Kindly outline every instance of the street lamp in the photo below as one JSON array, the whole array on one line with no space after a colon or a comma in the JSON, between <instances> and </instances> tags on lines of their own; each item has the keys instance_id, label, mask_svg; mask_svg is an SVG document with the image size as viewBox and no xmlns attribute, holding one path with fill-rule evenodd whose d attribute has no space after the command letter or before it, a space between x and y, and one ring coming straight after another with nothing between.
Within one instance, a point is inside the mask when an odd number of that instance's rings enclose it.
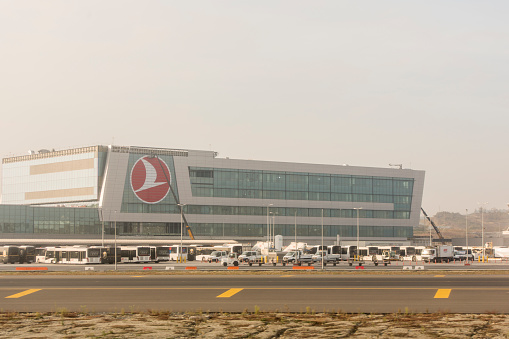
<instances>
[{"instance_id":1,"label":"street lamp","mask_svg":"<svg viewBox=\"0 0 509 339\"><path fill-rule=\"evenodd\" d=\"M469 261L468 244L468 209L466 209L466 263L467 265Z\"/></svg>"},{"instance_id":2,"label":"street lamp","mask_svg":"<svg viewBox=\"0 0 509 339\"><path fill-rule=\"evenodd\" d=\"M485 258L485 247L484 234L484 230L483 213L483 205L485 205L489 203L487 202L483 203L478 203L482 206L480 206L481 212L481 222L482 240L482 260L484 264Z\"/></svg>"},{"instance_id":3,"label":"street lamp","mask_svg":"<svg viewBox=\"0 0 509 339\"><path fill-rule=\"evenodd\" d=\"M183 207L187 205L185 204L178 204L179 208L180 206L181 218L181 228L180 241L180 245L179 252L180 262L184 261L182 260L183 240Z\"/></svg>"},{"instance_id":4,"label":"street lamp","mask_svg":"<svg viewBox=\"0 0 509 339\"><path fill-rule=\"evenodd\" d=\"M323 215L323 207L321 210L321 268L323 271L324 267L324 254L323 250L324 240L324 232Z\"/></svg>"},{"instance_id":5,"label":"street lamp","mask_svg":"<svg viewBox=\"0 0 509 339\"><path fill-rule=\"evenodd\" d=\"M114 214L114 244L115 250L114 249L115 260L114 258L115 264L115 271L117 271L117 212L115 209Z\"/></svg>"},{"instance_id":6,"label":"street lamp","mask_svg":"<svg viewBox=\"0 0 509 339\"><path fill-rule=\"evenodd\" d=\"M359 252L360 254L359 247L359 210L360 210L363 208L361 207L357 208L354 208L352 209L357 210L357 248L356 252L357 256L357 259L359 259Z\"/></svg>"},{"instance_id":7,"label":"street lamp","mask_svg":"<svg viewBox=\"0 0 509 339\"><path fill-rule=\"evenodd\" d=\"M103 209L101 206L99 209L101 217L102 223L102 245L100 246L104 247L104 222Z\"/></svg>"},{"instance_id":8,"label":"street lamp","mask_svg":"<svg viewBox=\"0 0 509 339\"><path fill-rule=\"evenodd\" d=\"M273 204L268 204L267 207L267 248L269 247L270 235L270 225L269 214L269 210L270 206L273 206Z\"/></svg>"}]
</instances>

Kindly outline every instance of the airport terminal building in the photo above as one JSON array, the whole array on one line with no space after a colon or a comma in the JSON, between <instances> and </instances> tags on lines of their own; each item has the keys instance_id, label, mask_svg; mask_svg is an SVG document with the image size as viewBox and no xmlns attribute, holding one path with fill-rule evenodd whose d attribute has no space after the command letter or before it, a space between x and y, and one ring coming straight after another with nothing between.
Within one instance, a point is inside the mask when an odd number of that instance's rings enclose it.
<instances>
[{"instance_id":1,"label":"airport terminal building","mask_svg":"<svg viewBox=\"0 0 509 339\"><path fill-rule=\"evenodd\" d=\"M356 240L358 221L360 239L385 241L406 240L413 236L413 229L419 222L425 171L395 168L378 168L231 159L218 157L217 152L178 149L98 145L64 150L43 150L27 155L10 157L2 159L2 198L0 206L0 231L5 238L94 238L101 237L103 226L106 235L113 235L115 223L118 236L159 237L180 238L182 216L186 219L197 239L266 240L269 222L274 228L274 233L293 240L296 230L299 241L321 237L323 229L325 239ZM183 206L182 215L179 204Z\"/></svg>"}]
</instances>

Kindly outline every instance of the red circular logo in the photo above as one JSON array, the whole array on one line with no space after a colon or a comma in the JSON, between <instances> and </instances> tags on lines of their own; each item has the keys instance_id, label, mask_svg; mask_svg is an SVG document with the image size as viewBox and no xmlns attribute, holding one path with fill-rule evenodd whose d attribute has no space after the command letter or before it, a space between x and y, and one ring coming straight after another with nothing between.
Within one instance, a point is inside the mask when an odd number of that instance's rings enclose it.
<instances>
[{"instance_id":1,"label":"red circular logo","mask_svg":"<svg viewBox=\"0 0 509 339\"><path fill-rule=\"evenodd\" d=\"M132 169L131 174L131 187L136 196L142 201L146 203L154 204L159 202L165 198L169 191L169 182L171 182L171 178L169 169L166 163L162 160L158 158L145 156L137 160Z\"/></svg>"}]
</instances>

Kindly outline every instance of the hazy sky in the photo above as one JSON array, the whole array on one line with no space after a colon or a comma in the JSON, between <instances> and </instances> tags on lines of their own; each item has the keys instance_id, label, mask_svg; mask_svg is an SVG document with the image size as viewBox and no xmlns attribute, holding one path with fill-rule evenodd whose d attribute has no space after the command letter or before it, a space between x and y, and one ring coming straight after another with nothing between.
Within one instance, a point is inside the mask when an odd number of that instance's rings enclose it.
<instances>
[{"instance_id":1,"label":"hazy sky","mask_svg":"<svg viewBox=\"0 0 509 339\"><path fill-rule=\"evenodd\" d=\"M509 102L509 1L273 1L14 1L2 0L0 4L0 156L22 155L31 150L111 144L214 150L222 157L264 160L385 167L390 163L402 163L404 167L426 171L423 208L433 214L441 210L465 213L465 209L473 210L481 202L489 202L486 208L506 208L509 201L508 159Z\"/></svg>"}]
</instances>

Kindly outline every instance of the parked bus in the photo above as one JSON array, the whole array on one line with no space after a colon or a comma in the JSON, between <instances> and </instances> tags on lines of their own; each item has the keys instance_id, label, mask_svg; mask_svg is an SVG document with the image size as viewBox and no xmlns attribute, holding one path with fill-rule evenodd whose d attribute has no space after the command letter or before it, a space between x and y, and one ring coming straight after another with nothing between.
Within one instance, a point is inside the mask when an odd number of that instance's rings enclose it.
<instances>
[{"instance_id":1,"label":"parked bus","mask_svg":"<svg viewBox=\"0 0 509 339\"><path fill-rule=\"evenodd\" d=\"M44 263L45 261L46 252L46 248L44 247L39 247L35 249L35 262L38 263Z\"/></svg>"},{"instance_id":2,"label":"parked bus","mask_svg":"<svg viewBox=\"0 0 509 339\"><path fill-rule=\"evenodd\" d=\"M121 246L121 263L138 262L150 262L150 246Z\"/></svg>"},{"instance_id":3,"label":"parked bus","mask_svg":"<svg viewBox=\"0 0 509 339\"><path fill-rule=\"evenodd\" d=\"M1 246L0 249L0 259L4 264L9 263L13 264L20 261L19 251L19 247L17 246Z\"/></svg>"},{"instance_id":4,"label":"parked bus","mask_svg":"<svg viewBox=\"0 0 509 339\"><path fill-rule=\"evenodd\" d=\"M33 246L20 246L19 248L20 264L25 263L34 263L35 261L35 247Z\"/></svg>"},{"instance_id":5,"label":"parked bus","mask_svg":"<svg viewBox=\"0 0 509 339\"><path fill-rule=\"evenodd\" d=\"M169 261L170 259L170 247L168 246L151 246L150 249L150 257L151 261L153 261L157 263L163 261Z\"/></svg>"},{"instance_id":6,"label":"parked bus","mask_svg":"<svg viewBox=\"0 0 509 339\"><path fill-rule=\"evenodd\" d=\"M75 264L97 264L101 263L101 247L71 246L63 246L61 247L46 247L45 262L48 263Z\"/></svg>"}]
</instances>

